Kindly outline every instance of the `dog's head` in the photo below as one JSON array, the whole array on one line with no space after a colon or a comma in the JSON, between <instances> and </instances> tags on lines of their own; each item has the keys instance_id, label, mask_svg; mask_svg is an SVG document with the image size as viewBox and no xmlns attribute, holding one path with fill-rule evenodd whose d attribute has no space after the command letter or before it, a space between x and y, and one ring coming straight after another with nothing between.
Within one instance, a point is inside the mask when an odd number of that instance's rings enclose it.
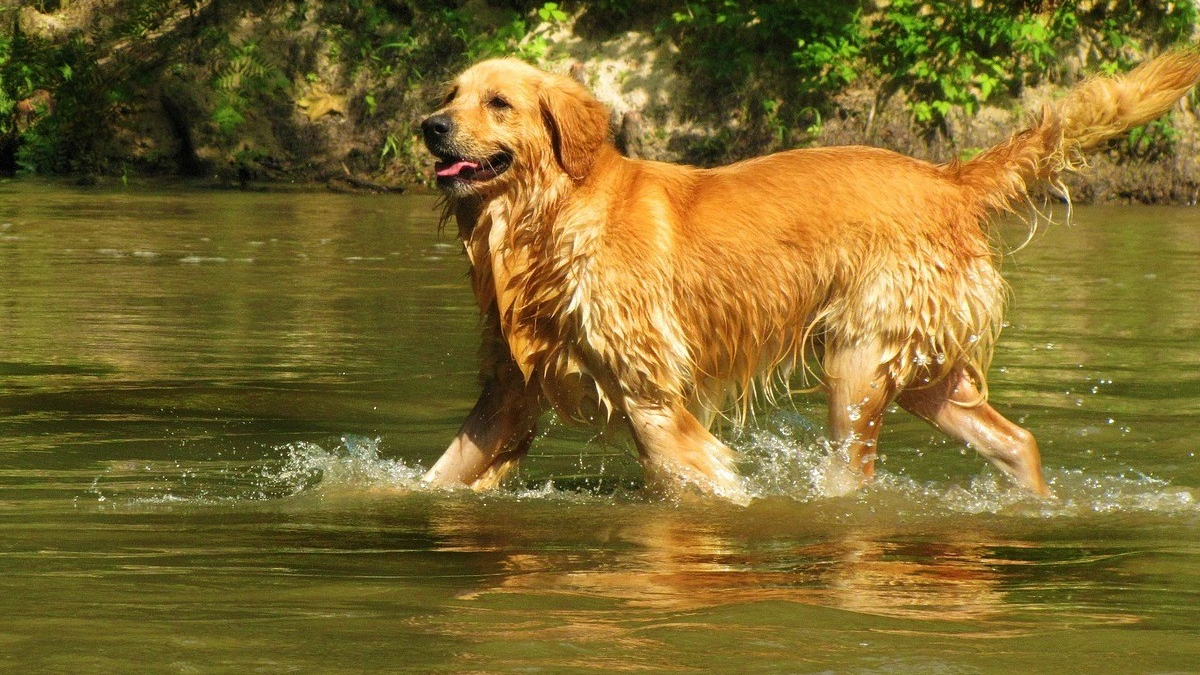
<instances>
[{"instance_id":1,"label":"dog's head","mask_svg":"<svg viewBox=\"0 0 1200 675\"><path fill-rule=\"evenodd\" d=\"M545 72L515 59L497 59L478 63L454 80L440 108L421 123L427 149L436 157L437 184L451 197L488 196L503 193L517 180L536 181L550 171L562 172L575 181L582 181L589 174L598 151L608 138L608 111L586 89L568 77Z\"/></svg>"}]
</instances>

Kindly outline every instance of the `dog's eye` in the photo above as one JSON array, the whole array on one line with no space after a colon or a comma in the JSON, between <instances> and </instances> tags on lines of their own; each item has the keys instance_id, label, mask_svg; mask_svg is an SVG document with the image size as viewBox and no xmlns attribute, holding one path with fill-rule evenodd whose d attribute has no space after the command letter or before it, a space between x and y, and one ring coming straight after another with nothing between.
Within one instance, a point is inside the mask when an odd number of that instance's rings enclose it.
<instances>
[{"instance_id":1,"label":"dog's eye","mask_svg":"<svg viewBox=\"0 0 1200 675\"><path fill-rule=\"evenodd\" d=\"M500 96L494 96L487 101L488 107L494 110L506 110L511 109L511 105L507 100Z\"/></svg>"},{"instance_id":2,"label":"dog's eye","mask_svg":"<svg viewBox=\"0 0 1200 675\"><path fill-rule=\"evenodd\" d=\"M453 89L446 95L441 104L443 107L447 105L453 101L457 94L457 88Z\"/></svg>"}]
</instances>

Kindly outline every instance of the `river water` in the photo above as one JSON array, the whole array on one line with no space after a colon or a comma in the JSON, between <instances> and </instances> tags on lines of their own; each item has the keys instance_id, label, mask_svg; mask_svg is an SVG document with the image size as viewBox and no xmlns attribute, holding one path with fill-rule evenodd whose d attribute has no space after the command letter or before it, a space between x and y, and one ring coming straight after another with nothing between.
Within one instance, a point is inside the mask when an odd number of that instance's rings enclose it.
<instances>
[{"instance_id":1,"label":"river water","mask_svg":"<svg viewBox=\"0 0 1200 675\"><path fill-rule=\"evenodd\" d=\"M822 495L821 401L799 397L793 407L762 411L752 427L731 435L756 498L747 508L703 500L668 502L645 496L626 443L551 424L514 482L488 494L422 491L416 481L443 449L475 397L476 320L460 249L450 235L438 235L433 198L207 192L173 188L79 188L9 181L0 190L0 672L23 673L1050 673L1196 673L1200 668L1200 212L1193 208L1076 208L1072 224L1050 226L1004 262L1015 298L990 377L994 403L1039 436L1056 501L1033 500L1012 489L980 460L899 411L886 421L878 484L850 497Z\"/></svg>"}]
</instances>

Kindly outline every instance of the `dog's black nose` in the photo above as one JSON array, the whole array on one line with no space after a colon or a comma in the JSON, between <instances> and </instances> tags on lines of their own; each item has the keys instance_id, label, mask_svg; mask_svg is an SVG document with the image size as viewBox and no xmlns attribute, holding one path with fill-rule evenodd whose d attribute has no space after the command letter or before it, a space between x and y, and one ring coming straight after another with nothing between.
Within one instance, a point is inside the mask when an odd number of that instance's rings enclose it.
<instances>
[{"instance_id":1,"label":"dog's black nose","mask_svg":"<svg viewBox=\"0 0 1200 675\"><path fill-rule=\"evenodd\" d=\"M428 145L433 145L444 141L449 138L454 126L453 121L449 116L442 114L437 114L429 117L424 120L421 125L426 143Z\"/></svg>"}]
</instances>

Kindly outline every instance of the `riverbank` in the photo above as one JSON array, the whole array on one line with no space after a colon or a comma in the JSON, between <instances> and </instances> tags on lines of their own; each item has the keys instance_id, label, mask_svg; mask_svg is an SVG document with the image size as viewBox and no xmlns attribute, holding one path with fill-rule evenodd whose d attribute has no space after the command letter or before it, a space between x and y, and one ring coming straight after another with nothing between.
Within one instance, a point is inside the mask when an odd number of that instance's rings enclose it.
<instances>
[{"instance_id":1,"label":"riverbank","mask_svg":"<svg viewBox=\"0 0 1200 675\"><path fill-rule=\"evenodd\" d=\"M110 182L150 176L178 176L223 188L318 186L339 191L421 190L430 187L429 162L418 133L419 120L436 104L443 83L471 61L510 54L577 77L611 108L614 137L630 155L712 166L784 148L844 144L877 145L938 162L966 157L1008 136L1036 109L1090 73L1120 71L1196 34L1197 12L1192 3L1078 2L998 9L991 3L880 1L856 7L796 7L786 3L712 1L647 3L613 0L574 3L386 0L247 1L77 0L31 6L0 0L0 64L0 169L15 175L70 176L72 180ZM1189 100L1175 112L1098 153L1087 171L1069 183L1075 202L1195 203L1200 195L1200 124Z\"/></svg>"}]
</instances>

